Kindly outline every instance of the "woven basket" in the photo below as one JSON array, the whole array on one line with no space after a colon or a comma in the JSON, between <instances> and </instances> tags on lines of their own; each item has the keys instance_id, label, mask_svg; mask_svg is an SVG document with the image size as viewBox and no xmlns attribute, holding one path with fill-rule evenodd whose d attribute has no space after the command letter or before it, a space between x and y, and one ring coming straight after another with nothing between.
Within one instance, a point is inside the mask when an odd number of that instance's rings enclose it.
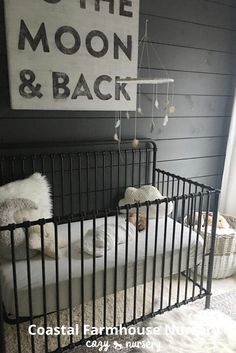
<instances>
[{"instance_id":1,"label":"woven basket","mask_svg":"<svg viewBox=\"0 0 236 353\"><path fill-rule=\"evenodd\" d=\"M215 242L215 247L213 269L213 278L219 279L231 276L236 273L236 221L236 217L229 216L227 215L223 215L229 224L231 228L235 229L235 232L231 234L216 235ZM210 252L211 240L211 234L207 232L206 239L206 253ZM204 267L204 276L207 277L208 273L208 262L209 256L206 256ZM205 236L204 231L199 232L204 239ZM198 273L201 274L201 265L197 268L199 269ZM188 225L188 221L185 217L185 224ZM203 218L205 214L203 211ZM198 215L194 218L197 219Z\"/></svg>"}]
</instances>

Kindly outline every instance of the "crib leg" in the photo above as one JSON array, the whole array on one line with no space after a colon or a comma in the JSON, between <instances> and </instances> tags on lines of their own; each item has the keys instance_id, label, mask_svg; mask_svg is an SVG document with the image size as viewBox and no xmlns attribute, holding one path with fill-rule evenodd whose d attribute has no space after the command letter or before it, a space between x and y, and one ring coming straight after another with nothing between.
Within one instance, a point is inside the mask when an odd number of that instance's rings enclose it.
<instances>
[{"instance_id":1,"label":"crib leg","mask_svg":"<svg viewBox=\"0 0 236 353\"><path fill-rule=\"evenodd\" d=\"M210 309L211 295L212 294L206 296L205 305L205 309Z\"/></svg>"},{"instance_id":2,"label":"crib leg","mask_svg":"<svg viewBox=\"0 0 236 353\"><path fill-rule=\"evenodd\" d=\"M219 195L220 193L217 189L214 195L213 217L212 226L211 241L211 245L209 259L208 269L207 286L207 293L205 304L205 309L209 309L210 307L211 294L212 286L213 265L214 260L215 242L216 231L217 223L218 207L219 199Z\"/></svg>"},{"instance_id":3,"label":"crib leg","mask_svg":"<svg viewBox=\"0 0 236 353\"><path fill-rule=\"evenodd\" d=\"M4 328L3 311L2 297L1 292L1 283L0 286L0 351L3 353L5 353L5 347L4 332Z\"/></svg>"}]
</instances>

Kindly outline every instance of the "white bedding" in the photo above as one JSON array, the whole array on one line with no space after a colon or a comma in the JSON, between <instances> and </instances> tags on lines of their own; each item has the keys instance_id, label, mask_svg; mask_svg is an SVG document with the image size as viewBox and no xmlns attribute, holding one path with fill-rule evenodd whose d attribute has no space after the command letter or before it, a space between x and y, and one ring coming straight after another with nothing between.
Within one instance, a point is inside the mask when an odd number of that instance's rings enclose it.
<instances>
[{"instance_id":1,"label":"white bedding","mask_svg":"<svg viewBox=\"0 0 236 353\"><path fill-rule=\"evenodd\" d=\"M78 250L80 241L80 222L71 223L72 255L71 263L72 277L72 305L81 304L81 255ZM43 314L42 266L41 254L30 260L31 270L32 302L33 312L34 316ZM18 292L19 312L19 316L29 316L28 286L27 275L27 261L17 261L16 271ZM15 310L14 301L14 295L12 271L12 266L10 262L4 262L0 268L0 272L2 283L3 295L3 300L7 314L14 317ZM56 283L55 260L45 257L46 285L46 301L47 313L56 311ZM62 249L62 256L59 260L59 287L60 309L65 309L69 307L69 301L68 294L69 290L68 261L68 248ZM92 300L93 286L93 261L90 255L84 254L84 294L85 302ZM147 265L147 281L151 281L153 277L153 267L155 236L155 220L150 218L148 232ZM145 252L146 230L139 233L138 248L137 284L142 284L144 277L144 266ZM162 270L164 231L164 219L160 219L158 223L158 235L157 250L156 273L157 278L161 277ZM134 287L135 259L135 238L128 243L127 288ZM118 256L117 291L124 290L125 276L125 253L126 245L122 244L118 246ZM166 245L166 252L164 266L164 270L165 276L169 276L173 233L173 220L168 217L167 222ZM114 290L115 256L115 248L107 252L107 294L112 294ZM104 289L104 257L100 257L96 259L96 298L102 297ZM180 251L181 224L176 222L174 250L173 267L172 274L178 273L178 267ZM186 270L187 255L189 236L189 228L183 227L183 237L181 271ZM193 267L195 259L196 239L196 233L192 231L191 236L189 267ZM58 229L58 237L67 237L68 231L68 225L61 225ZM197 263L201 262L202 254L202 240L199 236L197 259ZM84 233L92 227L92 220L84 221ZM97 219L96 224L100 226L105 219ZM110 217L111 221L115 221L113 217ZM123 214L119 218L124 218Z\"/></svg>"}]
</instances>

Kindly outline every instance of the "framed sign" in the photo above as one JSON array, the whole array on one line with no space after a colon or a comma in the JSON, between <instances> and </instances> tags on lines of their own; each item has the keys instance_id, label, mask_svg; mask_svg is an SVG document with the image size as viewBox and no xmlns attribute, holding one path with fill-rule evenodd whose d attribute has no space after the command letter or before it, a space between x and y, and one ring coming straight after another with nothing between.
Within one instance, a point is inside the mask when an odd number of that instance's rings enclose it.
<instances>
[{"instance_id":1,"label":"framed sign","mask_svg":"<svg viewBox=\"0 0 236 353\"><path fill-rule=\"evenodd\" d=\"M5 10L9 71L11 104L13 109L84 110L136 110L136 85L128 83L118 83L116 78L137 77L139 9L139 0L19 0L5 0Z\"/></svg>"}]
</instances>

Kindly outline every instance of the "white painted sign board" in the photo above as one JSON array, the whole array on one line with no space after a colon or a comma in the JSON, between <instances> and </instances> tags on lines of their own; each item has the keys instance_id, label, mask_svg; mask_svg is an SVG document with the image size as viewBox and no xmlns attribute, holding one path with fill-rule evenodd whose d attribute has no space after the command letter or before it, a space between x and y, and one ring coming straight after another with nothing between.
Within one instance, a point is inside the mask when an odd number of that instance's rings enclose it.
<instances>
[{"instance_id":1,"label":"white painted sign board","mask_svg":"<svg viewBox=\"0 0 236 353\"><path fill-rule=\"evenodd\" d=\"M84 110L136 110L136 85L129 83L116 83L116 78L137 77L138 41L139 11L139 0L5 0L5 10L9 71L11 105L13 109Z\"/></svg>"}]
</instances>

